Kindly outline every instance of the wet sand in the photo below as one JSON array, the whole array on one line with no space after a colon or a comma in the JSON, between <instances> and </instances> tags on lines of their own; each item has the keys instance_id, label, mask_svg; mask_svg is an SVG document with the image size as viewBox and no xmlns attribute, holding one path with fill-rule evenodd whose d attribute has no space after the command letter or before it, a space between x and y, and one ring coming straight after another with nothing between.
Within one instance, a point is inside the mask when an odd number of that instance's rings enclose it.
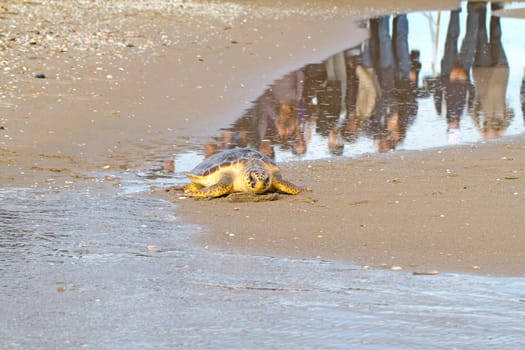
<instances>
[{"instance_id":1,"label":"wet sand","mask_svg":"<svg viewBox=\"0 0 525 350\"><path fill-rule=\"evenodd\" d=\"M88 12L78 12L54 2L20 4L8 1L0 13L3 27L11 29L2 39L1 63L2 95L0 102L0 186L70 187L87 185L104 177L104 172L140 169L144 162L165 159L179 150L173 144L197 144L242 113L271 80L305 63L319 60L357 43L364 33L352 37L355 43L345 39L345 33L359 31L353 20L400 9L385 1L355 1L351 3L336 1L299 10L294 2L273 9L256 2L209 8L198 2L174 3L166 8L130 7L128 1L94 4ZM230 203L223 199L211 201L176 200L179 207L177 212L184 220L202 225L203 233L199 241L210 249L224 249L270 255L317 257L353 263L372 268L394 268L420 272L437 271L459 271L520 276L525 274L525 239L522 228L525 161L525 138L521 136L475 146L415 152L400 152L379 156L282 164L286 177L313 190L298 196L282 196L278 201L257 203ZM410 10L432 8L431 1L412 1ZM67 15L49 20L43 14L65 11ZM440 2L443 9L457 3ZM45 74L45 79L36 79L34 74ZM93 16L103 15L97 22Z\"/></svg>"},{"instance_id":2,"label":"wet sand","mask_svg":"<svg viewBox=\"0 0 525 350\"><path fill-rule=\"evenodd\" d=\"M415 152L403 152L354 160L320 161L283 165L286 177L311 188L311 192L293 196L282 195L278 201L255 203L232 203L226 199L205 201L179 200L181 214L194 222L203 224L207 233L200 241L212 249L227 247L230 252L250 252L263 255L287 255L343 261L361 265L365 268L400 269L413 272L454 271L521 276L525 274L524 238L522 232L525 160L525 138L520 137L505 142L458 148Z\"/></svg>"}]
</instances>

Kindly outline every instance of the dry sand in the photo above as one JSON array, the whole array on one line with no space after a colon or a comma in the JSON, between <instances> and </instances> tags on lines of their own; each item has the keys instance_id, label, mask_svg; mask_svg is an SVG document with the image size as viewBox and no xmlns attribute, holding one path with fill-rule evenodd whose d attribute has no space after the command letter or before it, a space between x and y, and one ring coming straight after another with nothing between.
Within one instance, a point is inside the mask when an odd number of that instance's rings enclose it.
<instances>
[{"instance_id":1,"label":"dry sand","mask_svg":"<svg viewBox=\"0 0 525 350\"><path fill-rule=\"evenodd\" d=\"M8 30L0 36L0 80L0 185L5 186L40 186L61 188L90 185L90 181L98 182L101 172L140 168L145 161L166 159L179 149L172 144L198 144L241 114L273 79L305 63L319 60L354 44L344 34L358 31L354 20L386 12L434 8L432 1L412 1L398 8L387 1L336 1L305 4L297 1L268 5L259 1L223 3L161 1L148 5L140 1L29 2L7 1L0 6L0 25ZM398 153L355 160L327 160L282 165L287 178L311 188L312 192L263 203L230 203L225 200L206 201L178 200L177 216L203 226L202 244L212 248L272 255L276 254L333 259L369 266L422 271L464 271L518 275L525 274L524 202L525 138L519 137L473 147ZM456 1L439 2L443 9L456 5ZM45 74L45 79L35 79L34 74Z\"/></svg>"}]
</instances>

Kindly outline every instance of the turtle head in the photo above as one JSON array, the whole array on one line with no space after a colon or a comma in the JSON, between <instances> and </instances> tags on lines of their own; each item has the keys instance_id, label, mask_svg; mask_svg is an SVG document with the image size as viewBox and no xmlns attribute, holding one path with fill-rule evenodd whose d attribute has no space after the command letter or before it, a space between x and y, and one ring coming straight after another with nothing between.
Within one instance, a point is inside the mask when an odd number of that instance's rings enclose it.
<instances>
[{"instance_id":1,"label":"turtle head","mask_svg":"<svg viewBox=\"0 0 525 350\"><path fill-rule=\"evenodd\" d=\"M254 167L252 168L248 168L245 173L244 178L244 182L248 191L258 194L266 192L270 188L271 180L269 172L265 169L261 167Z\"/></svg>"}]
</instances>

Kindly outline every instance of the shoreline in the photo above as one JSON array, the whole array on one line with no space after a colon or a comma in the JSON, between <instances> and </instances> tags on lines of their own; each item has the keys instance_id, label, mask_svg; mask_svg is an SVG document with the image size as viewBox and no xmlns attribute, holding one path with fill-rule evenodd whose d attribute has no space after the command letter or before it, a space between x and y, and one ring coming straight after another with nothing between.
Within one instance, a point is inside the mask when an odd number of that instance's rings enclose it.
<instances>
[{"instance_id":1,"label":"shoreline","mask_svg":"<svg viewBox=\"0 0 525 350\"><path fill-rule=\"evenodd\" d=\"M49 178L59 178L59 182L76 181L77 170L88 172L104 171L108 169L138 169L147 160L162 160L177 151L172 144L185 144L189 140L202 144L223 125L234 121L273 80L304 64L321 60L358 42L365 33L357 27L357 21L370 15L400 11L388 1L374 1L375 7L368 7L369 2L356 0L351 3L335 0L332 9L316 2L302 12L297 10L299 2L270 8L254 0L243 5L231 3L232 8L223 9L219 6L208 8L198 1L184 2L185 6L152 7L140 13L140 7L122 10L129 2L96 3L92 12L81 12L57 2L25 6L14 1L6 3L5 27L13 30L3 52L2 72L8 88L1 97L0 148L3 184L10 186L22 183L40 187ZM404 5L412 11L433 7L431 1L417 1ZM57 13L57 28L47 28L43 13ZM93 22L91 16L98 12L107 13L100 22ZM322 29L318 27L319 14L328 19ZM439 5L444 8L454 6L458 1L449 1ZM349 39L344 33L362 31ZM34 74L44 74L45 79L35 79ZM224 11L233 13L223 18L219 17Z\"/></svg>"},{"instance_id":2,"label":"shoreline","mask_svg":"<svg viewBox=\"0 0 525 350\"><path fill-rule=\"evenodd\" d=\"M17 26L3 55L14 54L2 61L2 73L9 88L1 101L0 184L7 187L25 186L64 189L106 183L118 188L118 172L141 170L145 163L167 159L181 149L177 144L201 145L222 125L234 120L273 79L304 63L323 59L358 40L363 33L345 41L344 32L358 30L356 22L359 18L395 11L396 7L386 1L355 1L350 4L339 0L329 3L342 11L335 15L326 4L314 4L303 14L294 9L298 1L270 9L253 0L243 5L232 3L236 16L225 18L207 12L199 1L188 3L185 9L174 7L164 16L161 9L136 9L118 10L119 1L94 34L80 27L94 18L87 13L60 24L50 38L43 22L34 27L21 19L25 13L14 11L15 1L5 5L14 9L2 20ZM294 196L282 196L278 201L258 203L229 203L222 199L211 201L177 200L177 217L204 227L207 232L197 241L210 248L270 255L320 257L374 267L400 267L404 270L466 272L523 276L525 238L518 232L524 192L525 135L486 144L421 151L405 151L359 159L335 159L281 164L286 178L312 188L312 192ZM411 10L431 8L431 1L414 1L404 5ZM324 28L317 27L319 13L328 19ZM31 6L28 11L43 13L50 9ZM119 31L112 27L112 18L118 19ZM458 2L451 1L439 5L444 8ZM52 9L61 2L45 3ZM45 79L35 79L37 73L45 74Z\"/></svg>"},{"instance_id":3,"label":"shoreline","mask_svg":"<svg viewBox=\"0 0 525 350\"><path fill-rule=\"evenodd\" d=\"M195 241L211 250L244 253L268 256L291 256L299 258L317 258L355 264L362 267L400 270L414 273L445 272L473 273L485 275L524 276L525 257L521 253L524 241L519 229L521 201L525 193L522 185L525 160L525 135L520 135L488 144L378 155L357 159L304 161L280 164L287 179L312 188L312 192L303 193L296 196L281 195L278 201L255 203L233 203L224 198L205 201L178 198L179 194L154 194L175 201L180 217L203 228L204 232Z\"/></svg>"}]
</instances>

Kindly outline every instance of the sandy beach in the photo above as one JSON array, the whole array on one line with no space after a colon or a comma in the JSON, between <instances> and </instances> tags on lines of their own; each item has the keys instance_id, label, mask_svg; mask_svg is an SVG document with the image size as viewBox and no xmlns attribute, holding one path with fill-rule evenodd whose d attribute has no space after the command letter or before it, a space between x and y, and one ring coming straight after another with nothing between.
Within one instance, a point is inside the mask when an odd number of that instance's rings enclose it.
<instances>
[{"instance_id":1,"label":"sandy beach","mask_svg":"<svg viewBox=\"0 0 525 350\"><path fill-rule=\"evenodd\" d=\"M273 6L258 1L219 3L189 2L157 2L153 5L123 1L77 2L90 10L62 5L59 0L42 3L8 1L0 6L0 24L9 30L0 36L0 187L85 188L102 182L105 173L140 169L145 162L166 160L182 149L179 144L201 145L222 126L235 120L272 80L308 62L316 62L356 44L367 35L355 22L375 15L436 8L432 1L411 1L398 8L388 1L354 1L311 2L306 8L298 0ZM336 158L280 164L287 178L312 190L297 196L282 196L276 201L256 203L230 203L227 198L208 201L180 199L180 194L158 190L152 194L176 202L176 215L203 228L197 242L209 249L272 256L308 257L346 262L368 268L381 268L417 272L455 272L525 276L525 237L522 217L525 207L525 137L521 135L480 144L450 148L371 155L356 159ZM443 1L438 4L444 9L457 6L457 1ZM108 188L118 188L117 180L109 182ZM350 41L344 37L349 30L355 33Z\"/></svg>"},{"instance_id":2,"label":"sandy beach","mask_svg":"<svg viewBox=\"0 0 525 350\"><path fill-rule=\"evenodd\" d=\"M368 268L402 269L418 273L435 271L522 275L525 258L522 253L523 239L520 226L523 204L524 138L519 138L506 142L461 148L376 156L359 160L319 161L284 165L284 171L288 177L311 188L312 192L291 196L282 195L278 201L258 203L233 203L225 199L205 201L177 200L183 216L203 225L206 232L200 241L212 249L227 249L232 252L248 251L260 255L287 255L350 262Z\"/></svg>"}]
</instances>

